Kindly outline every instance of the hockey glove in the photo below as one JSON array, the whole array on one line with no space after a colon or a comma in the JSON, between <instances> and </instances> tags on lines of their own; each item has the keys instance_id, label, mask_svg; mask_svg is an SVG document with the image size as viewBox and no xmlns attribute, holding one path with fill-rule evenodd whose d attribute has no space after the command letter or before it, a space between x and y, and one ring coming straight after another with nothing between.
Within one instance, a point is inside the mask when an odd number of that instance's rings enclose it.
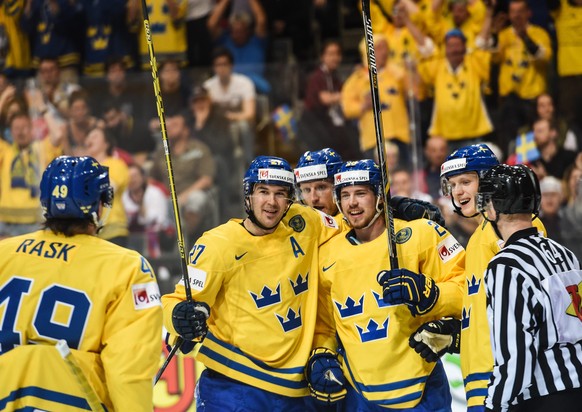
<instances>
[{"instance_id":1,"label":"hockey glove","mask_svg":"<svg viewBox=\"0 0 582 412\"><path fill-rule=\"evenodd\" d=\"M453 318L444 318L444 319L428 322L422 325L410 336L409 345L424 359L429 362L436 362L445 352L452 353L460 353L460 343L461 321Z\"/></svg>"},{"instance_id":2,"label":"hockey glove","mask_svg":"<svg viewBox=\"0 0 582 412\"><path fill-rule=\"evenodd\" d=\"M323 404L330 405L344 398L346 394L345 383L345 378L340 364L335 353L329 349L323 348L316 348L311 353L305 373L311 395Z\"/></svg>"},{"instance_id":3,"label":"hockey glove","mask_svg":"<svg viewBox=\"0 0 582 412\"><path fill-rule=\"evenodd\" d=\"M445 227L445 220L441 213L439 207L428 202L416 199L399 196L393 196L390 200L390 205L394 212L394 218L396 218L408 221L424 218L429 219L441 226Z\"/></svg>"},{"instance_id":4,"label":"hockey glove","mask_svg":"<svg viewBox=\"0 0 582 412\"><path fill-rule=\"evenodd\" d=\"M428 313L435 305L439 296L439 289L435 282L429 277L422 274L418 274L406 269L395 269L393 270L384 270L378 273L377 278L378 283L383 286L383 299L385 303L393 305L402 304L406 304L408 308L413 316L422 315Z\"/></svg>"},{"instance_id":5,"label":"hockey glove","mask_svg":"<svg viewBox=\"0 0 582 412\"><path fill-rule=\"evenodd\" d=\"M210 309L208 305L202 302L182 301L175 306L172 313L172 320L174 328L179 335L186 340L190 341L196 339L202 340L206 335L208 329L206 322L210 314Z\"/></svg>"}]
</instances>

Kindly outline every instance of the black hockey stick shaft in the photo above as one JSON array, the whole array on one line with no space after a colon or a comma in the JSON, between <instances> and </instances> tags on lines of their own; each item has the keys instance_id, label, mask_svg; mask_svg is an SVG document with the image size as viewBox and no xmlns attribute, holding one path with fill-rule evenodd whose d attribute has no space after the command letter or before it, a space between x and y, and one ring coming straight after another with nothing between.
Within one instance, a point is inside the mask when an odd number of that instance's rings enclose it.
<instances>
[{"instance_id":1,"label":"black hockey stick shaft","mask_svg":"<svg viewBox=\"0 0 582 412\"><path fill-rule=\"evenodd\" d=\"M384 189L382 193L384 205L384 215L387 228L388 248L391 269L397 269L399 266L395 240L393 215L390 206L390 188L386 166L385 149L378 85L378 72L374 46L372 23L370 15L370 0L362 0L362 13L365 36L366 51L370 84L374 122L377 152L381 174L383 187Z\"/></svg>"},{"instance_id":2,"label":"black hockey stick shaft","mask_svg":"<svg viewBox=\"0 0 582 412\"><path fill-rule=\"evenodd\" d=\"M154 386L155 386L161 377L168 366L171 360L172 359L183 342L182 338L178 337L178 339L174 346L171 349L171 350L168 355L163 364L158 371L155 377L154 382Z\"/></svg>"}]
</instances>

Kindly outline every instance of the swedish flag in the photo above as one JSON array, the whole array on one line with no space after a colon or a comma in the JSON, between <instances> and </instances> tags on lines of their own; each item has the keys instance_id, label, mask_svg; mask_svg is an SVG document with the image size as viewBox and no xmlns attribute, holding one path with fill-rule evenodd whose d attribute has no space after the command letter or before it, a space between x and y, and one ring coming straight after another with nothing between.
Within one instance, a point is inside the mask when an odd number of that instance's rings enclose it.
<instances>
[{"instance_id":1,"label":"swedish flag","mask_svg":"<svg viewBox=\"0 0 582 412\"><path fill-rule=\"evenodd\" d=\"M539 159L541 155L534 140L534 135L532 131L527 133L523 133L517 137L516 142L516 146L515 150L516 156L516 160L517 164L531 163Z\"/></svg>"},{"instance_id":2,"label":"swedish flag","mask_svg":"<svg viewBox=\"0 0 582 412\"><path fill-rule=\"evenodd\" d=\"M292 110L288 104L284 104L279 106L273 111L272 115L272 119L281 137L284 142L288 142L294 139L296 135L297 129L297 122Z\"/></svg>"}]
</instances>

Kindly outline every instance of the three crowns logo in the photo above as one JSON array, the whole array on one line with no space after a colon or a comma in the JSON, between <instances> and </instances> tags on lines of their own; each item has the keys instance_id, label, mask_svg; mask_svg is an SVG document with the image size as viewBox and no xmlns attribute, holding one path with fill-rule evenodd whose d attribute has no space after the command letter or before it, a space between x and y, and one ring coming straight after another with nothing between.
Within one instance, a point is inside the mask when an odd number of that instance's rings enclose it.
<instances>
[{"instance_id":1,"label":"three crowns logo","mask_svg":"<svg viewBox=\"0 0 582 412\"><path fill-rule=\"evenodd\" d=\"M280 282L277 286L275 294L269 287L265 285L261 291L260 296L254 293L249 291L249 292L255 303L258 309L260 309L281 302L281 296L280 291L281 287Z\"/></svg>"},{"instance_id":2,"label":"three crowns logo","mask_svg":"<svg viewBox=\"0 0 582 412\"><path fill-rule=\"evenodd\" d=\"M355 325L360 336L362 343L383 339L387 338L388 325L389 321L389 317L388 316L380 328L379 324L371 318L368 323L365 329L357 325Z\"/></svg>"},{"instance_id":3,"label":"three crowns logo","mask_svg":"<svg viewBox=\"0 0 582 412\"><path fill-rule=\"evenodd\" d=\"M297 312L296 312L290 307L287 312L286 318L276 313L275 314L284 331L288 332L297 328L302 325L301 314L301 309L300 306Z\"/></svg>"},{"instance_id":4,"label":"three crowns logo","mask_svg":"<svg viewBox=\"0 0 582 412\"><path fill-rule=\"evenodd\" d=\"M296 296L308 290L308 280L309 272L307 272L304 279L303 279L301 274L299 274L295 283L292 279L288 279L294 292Z\"/></svg>"},{"instance_id":5,"label":"three crowns logo","mask_svg":"<svg viewBox=\"0 0 582 412\"><path fill-rule=\"evenodd\" d=\"M473 273L471 280L467 278L468 294L468 295L472 295L478 293L481 283L481 279L479 280L478 281Z\"/></svg>"},{"instance_id":6,"label":"three crowns logo","mask_svg":"<svg viewBox=\"0 0 582 412\"><path fill-rule=\"evenodd\" d=\"M363 313L363 307L364 295L362 295L359 300L357 305L355 300L348 296L347 301L343 304L334 300L334 302L338 310L339 314L341 318L345 318Z\"/></svg>"}]
</instances>

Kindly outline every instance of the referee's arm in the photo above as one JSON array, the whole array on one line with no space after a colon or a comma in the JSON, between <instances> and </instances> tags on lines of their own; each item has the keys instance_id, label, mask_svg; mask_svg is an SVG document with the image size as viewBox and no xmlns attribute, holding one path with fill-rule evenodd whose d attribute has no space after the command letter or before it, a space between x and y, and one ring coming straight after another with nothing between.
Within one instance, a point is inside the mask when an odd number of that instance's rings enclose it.
<instances>
[{"instance_id":1,"label":"referee's arm","mask_svg":"<svg viewBox=\"0 0 582 412\"><path fill-rule=\"evenodd\" d=\"M491 338L494 360L494 368L492 373L485 405L489 410L500 411L507 411L510 406L515 404L515 399L527 389L532 381L534 360L537 350L534 344L534 337L539 326L533 313L536 302L534 291L528 277L523 276L519 269L508 265L502 261L497 260L490 263L486 273L486 282L487 308L491 331Z\"/></svg>"}]
</instances>

